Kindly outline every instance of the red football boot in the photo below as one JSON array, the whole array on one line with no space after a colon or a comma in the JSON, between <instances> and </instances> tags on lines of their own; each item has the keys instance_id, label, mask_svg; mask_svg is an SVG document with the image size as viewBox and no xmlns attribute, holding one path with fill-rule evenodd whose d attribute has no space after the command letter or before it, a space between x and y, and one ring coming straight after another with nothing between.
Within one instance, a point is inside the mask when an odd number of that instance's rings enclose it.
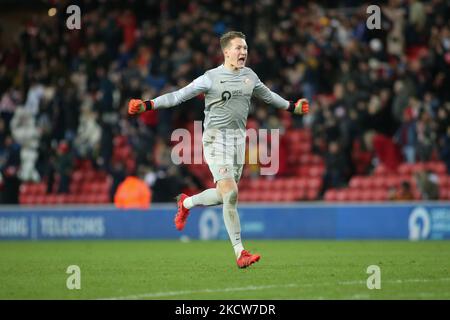
<instances>
[{"instance_id":1,"label":"red football boot","mask_svg":"<svg viewBox=\"0 0 450 320\"><path fill-rule=\"evenodd\" d=\"M237 261L237 264L239 268L245 268L256 262L260 260L260 255L256 254L252 254L245 250L244 249L241 253L241 254Z\"/></svg>"},{"instance_id":2,"label":"red football boot","mask_svg":"<svg viewBox=\"0 0 450 320\"><path fill-rule=\"evenodd\" d=\"M189 196L183 193L176 197L178 209L177 213L174 220L176 228L180 231L183 230L184 227L186 223L187 218L189 214L189 209L185 208L183 204L184 199L185 199Z\"/></svg>"}]
</instances>

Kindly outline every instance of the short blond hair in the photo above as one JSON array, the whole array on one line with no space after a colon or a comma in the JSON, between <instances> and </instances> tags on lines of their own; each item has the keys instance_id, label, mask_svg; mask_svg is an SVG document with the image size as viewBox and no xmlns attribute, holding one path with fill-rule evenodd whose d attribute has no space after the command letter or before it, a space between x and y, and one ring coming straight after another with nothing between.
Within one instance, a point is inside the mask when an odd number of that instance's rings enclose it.
<instances>
[{"instance_id":1,"label":"short blond hair","mask_svg":"<svg viewBox=\"0 0 450 320\"><path fill-rule=\"evenodd\" d=\"M231 41L232 40L236 38L241 38L245 40L246 38L245 34L241 32L237 31L229 31L221 36L220 41L220 45L223 51L229 45Z\"/></svg>"}]
</instances>

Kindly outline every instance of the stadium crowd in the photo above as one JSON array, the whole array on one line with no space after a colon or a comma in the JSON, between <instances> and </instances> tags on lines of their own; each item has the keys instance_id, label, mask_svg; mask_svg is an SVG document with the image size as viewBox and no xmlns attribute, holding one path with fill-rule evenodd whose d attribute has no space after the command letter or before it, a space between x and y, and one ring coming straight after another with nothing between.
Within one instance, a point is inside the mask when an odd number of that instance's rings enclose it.
<instances>
[{"instance_id":1,"label":"stadium crowd","mask_svg":"<svg viewBox=\"0 0 450 320\"><path fill-rule=\"evenodd\" d=\"M182 189L203 189L201 181L184 166L175 166L170 159L170 136L173 130L203 118L203 101L200 96L178 107L145 113L138 118L127 117L127 103L130 98L142 97L148 99L181 87L223 61L218 38L227 30L240 30L246 34L249 51L248 64L272 90L289 100L306 96L311 102L311 115L285 122L281 111L255 101L249 116L252 125L259 128L279 128L283 131L293 128L311 128L313 152L323 157L326 168L321 195L327 189L346 185L353 174L369 174L379 162L394 170L402 161L413 162L437 159L444 161L450 174L450 9L445 0L420 1L414 0L391 0L381 5L381 29L368 30L366 6L353 1L307 2L291 0L239 1L228 0L221 2L206 0L180 1L86 1L81 1L81 30L67 30L65 7L59 7L57 16L34 14L17 30L0 29L0 160L2 199L3 203L17 203L20 183L26 181L47 181L49 193L57 180L57 192L67 193L71 175L79 160L89 160L94 168L107 172L113 179L111 198L119 183L132 173L142 177L153 189L153 201L169 201ZM131 152L122 159L114 153L117 142L129 144ZM14 42L6 45L5 33L14 33Z\"/></svg>"}]
</instances>

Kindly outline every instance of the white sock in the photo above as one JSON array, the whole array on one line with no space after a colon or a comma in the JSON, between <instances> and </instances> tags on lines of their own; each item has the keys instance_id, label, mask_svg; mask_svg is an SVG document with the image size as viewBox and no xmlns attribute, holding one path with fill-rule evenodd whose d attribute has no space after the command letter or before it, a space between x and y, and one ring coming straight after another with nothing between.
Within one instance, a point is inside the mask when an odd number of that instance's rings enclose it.
<instances>
[{"instance_id":1,"label":"white sock","mask_svg":"<svg viewBox=\"0 0 450 320\"><path fill-rule=\"evenodd\" d=\"M186 198L183 202L183 206L188 209L190 209L195 206L200 205L208 206L217 205L222 203L222 200L215 187L210 189L204 190L204 191L191 197Z\"/></svg>"},{"instance_id":2,"label":"white sock","mask_svg":"<svg viewBox=\"0 0 450 320\"><path fill-rule=\"evenodd\" d=\"M183 200L183 205L186 209L190 209L194 206L193 204L192 197L188 197Z\"/></svg>"},{"instance_id":3,"label":"white sock","mask_svg":"<svg viewBox=\"0 0 450 320\"><path fill-rule=\"evenodd\" d=\"M241 235L240 219L237 210L237 192L233 190L224 195L223 200L223 212L224 222L231 242L237 258L239 258L242 250L244 249L242 244Z\"/></svg>"},{"instance_id":4,"label":"white sock","mask_svg":"<svg viewBox=\"0 0 450 320\"><path fill-rule=\"evenodd\" d=\"M244 249L243 244L242 246L242 242L240 242L236 244L233 248L234 248L234 253L235 251L236 258L239 258L241 254L241 253Z\"/></svg>"}]
</instances>

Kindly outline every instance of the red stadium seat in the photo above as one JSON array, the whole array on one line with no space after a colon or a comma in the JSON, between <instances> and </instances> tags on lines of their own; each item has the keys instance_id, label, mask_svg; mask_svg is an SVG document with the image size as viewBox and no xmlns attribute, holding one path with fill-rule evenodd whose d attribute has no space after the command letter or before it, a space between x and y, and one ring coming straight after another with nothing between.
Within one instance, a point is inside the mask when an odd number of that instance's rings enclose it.
<instances>
[{"instance_id":1,"label":"red stadium seat","mask_svg":"<svg viewBox=\"0 0 450 320\"><path fill-rule=\"evenodd\" d=\"M289 129L293 126L292 125L293 121L291 116L285 117L287 116L283 116L281 119L282 124L284 128ZM288 113L282 113L284 115Z\"/></svg>"},{"instance_id":2,"label":"red stadium seat","mask_svg":"<svg viewBox=\"0 0 450 320\"><path fill-rule=\"evenodd\" d=\"M272 182L271 180L261 179L256 180L258 181L257 188L255 189L262 190L268 190L272 189Z\"/></svg>"},{"instance_id":3,"label":"red stadium seat","mask_svg":"<svg viewBox=\"0 0 450 320\"><path fill-rule=\"evenodd\" d=\"M20 193L23 194L32 194L33 192L32 188L33 189L31 184L27 183L24 183L20 185Z\"/></svg>"},{"instance_id":4,"label":"red stadium seat","mask_svg":"<svg viewBox=\"0 0 450 320\"><path fill-rule=\"evenodd\" d=\"M102 193L100 194L98 199L99 203L106 204L111 202L109 195L109 193Z\"/></svg>"},{"instance_id":5,"label":"red stadium seat","mask_svg":"<svg viewBox=\"0 0 450 320\"><path fill-rule=\"evenodd\" d=\"M354 189L361 188L363 184L362 179L363 181L363 177L359 176L354 176L350 179L349 186L352 188L356 188Z\"/></svg>"},{"instance_id":6,"label":"red stadium seat","mask_svg":"<svg viewBox=\"0 0 450 320\"><path fill-rule=\"evenodd\" d=\"M255 202L262 201L267 201L267 199L268 195L273 194L270 192L266 192L264 193L253 191L250 196L251 201Z\"/></svg>"},{"instance_id":7,"label":"red stadium seat","mask_svg":"<svg viewBox=\"0 0 450 320\"><path fill-rule=\"evenodd\" d=\"M74 183L79 183L83 178L83 172L80 170L76 170L78 171L74 171L71 176L71 181Z\"/></svg>"},{"instance_id":8,"label":"red stadium seat","mask_svg":"<svg viewBox=\"0 0 450 320\"><path fill-rule=\"evenodd\" d=\"M374 185L373 181L371 177L362 177L361 180L361 188L364 189L370 189L374 187Z\"/></svg>"},{"instance_id":9,"label":"red stadium seat","mask_svg":"<svg viewBox=\"0 0 450 320\"><path fill-rule=\"evenodd\" d=\"M102 183L96 182L92 182L94 183L91 183L90 187L90 191L93 193L97 194L101 194L102 192Z\"/></svg>"},{"instance_id":10,"label":"red stadium seat","mask_svg":"<svg viewBox=\"0 0 450 320\"><path fill-rule=\"evenodd\" d=\"M442 174L439 174L438 177L438 184L440 189L447 187L447 176Z\"/></svg>"},{"instance_id":11,"label":"red stadium seat","mask_svg":"<svg viewBox=\"0 0 450 320\"><path fill-rule=\"evenodd\" d=\"M301 200L306 199L307 195L306 194L307 190L305 189L297 189L292 191L294 195L296 201L297 200Z\"/></svg>"},{"instance_id":12,"label":"red stadium seat","mask_svg":"<svg viewBox=\"0 0 450 320\"><path fill-rule=\"evenodd\" d=\"M254 190L247 192L247 200L251 202L264 201L266 200L263 200L267 197L268 191L261 192L257 192Z\"/></svg>"},{"instance_id":13,"label":"red stadium seat","mask_svg":"<svg viewBox=\"0 0 450 320\"><path fill-rule=\"evenodd\" d=\"M241 179L238 184L239 189L242 190L246 189L248 184L248 181L250 181L246 178L241 178Z\"/></svg>"},{"instance_id":14,"label":"red stadium seat","mask_svg":"<svg viewBox=\"0 0 450 320\"><path fill-rule=\"evenodd\" d=\"M281 201L284 202L288 202L296 200L296 197L294 192L290 191L285 191L287 192L283 192L281 196Z\"/></svg>"},{"instance_id":15,"label":"red stadium seat","mask_svg":"<svg viewBox=\"0 0 450 320\"><path fill-rule=\"evenodd\" d=\"M33 194L38 195L42 195L46 193L47 187L46 183L45 182L42 182L38 183L32 184L33 192Z\"/></svg>"},{"instance_id":16,"label":"red stadium seat","mask_svg":"<svg viewBox=\"0 0 450 320\"><path fill-rule=\"evenodd\" d=\"M261 199L264 199L264 194L253 191L251 193L250 191L248 198L249 196L249 201L253 202L260 201L264 201Z\"/></svg>"},{"instance_id":17,"label":"red stadium seat","mask_svg":"<svg viewBox=\"0 0 450 320\"><path fill-rule=\"evenodd\" d=\"M412 171L413 167L412 164L406 163L402 163L398 168L398 173L402 175L409 174L411 174L413 170Z\"/></svg>"},{"instance_id":18,"label":"red stadium seat","mask_svg":"<svg viewBox=\"0 0 450 320\"><path fill-rule=\"evenodd\" d=\"M98 182L102 182L107 180L108 176L107 176L106 172L100 171L96 171L94 174L94 180Z\"/></svg>"},{"instance_id":19,"label":"red stadium seat","mask_svg":"<svg viewBox=\"0 0 450 320\"><path fill-rule=\"evenodd\" d=\"M295 150L296 150L300 153L307 153L311 152L311 143L309 142L305 142L307 143L300 143L297 145Z\"/></svg>"},{"instance_id":20,"label":"red stadium seat","mask_svg":"<svg viewBox=\"0 0 450 320\"><path fill-rule=\"evenodd\" d=\"M243 190L239 191L239 196L238 201L241 202L247 202L247 191Z\"/></svg>"},{"instance_id":21,"label":"red stadium seat","mask_svg":"<svg viewBox=\"0 0 450 320\"><path fill-rule=\"evenodd\" d=\"M279 202L280 201L286 201L284 200L285 198L286 192L284 191L279 191L275 193L275 201Z\"/></svg>"},{"instance_id":22,"label":"red stadium seat","mask_svg":"<svg viewBox=\"0 0 450 320\"><path fill-rule=\"evenodd\" d=\"M23 205L33 204L32 203L34 202L31 200L34 200L34 196L32 195L21 194L19 197L19 203Z\"/></svg>"},{"instance_id":23,"label":"red stadium seat","mask_svg":"<svg viewBox=\"0 0 450 320\"><path fill-rule=\"evenodd\" d=\"M101 192L110 194L109 193L111 189L112 183L112 181L109 181L109 179L106 181L101 183Z\"/></svg>"},{"instance_id":24,"label":"red stadium seat","mask_svg":"<svg viewBox=\"0 0 450 320\"><path fill-rule=\"evenodd\" d=\"M351 201L359 201L360 195L360 191L359 189L349 188L348 189L348 200Z\"/></svg>"},{"instance_id":25,"label":"red stadium seat","mask_svg":"<svg viewBox=\"0 0 450 320\"><path fill-rule=\"evenodd\" d=\"M325 169L324 165L320 164L316 164L318 165L313 165L308 167L308 170L309 176L314 177L322 177L324 173Z\"/></svg>"},{"instance_id":26,"label":"red stadium seat","mask_svg":"<svg viewBox=\"0 0 450 320\"><path fill-rule=\"evenodd\" d=\"M440 195L440 199L445 200L450 200L450 188L448 187L446 187L439 190Z\"/></svg>"},{"instance_id":27,"label":"red stadium seat","mask_svg":"<svg viewBox=\"0 0 450 320\"><path fill-rule=\"evenodd\" d=\"M34 202L32 203L40 205L45 204L46 200L46 196L42 195L38 195L40 196L36 196L33 200Z\"/></svg>"},{"instance_id":28,"label":"red stadium seat","mask_svg":"<svg viewBox=\"0 0 450 320\"><path fill-rule=\"evenodd\" d=\"M307 180L307 185L308 189L319 189L321 187L322 183L322 179L318 178L311 178Z\"/></svg>"},{"instance_id":29,"label":"red stadium seat","mask_svg":"<svg viewBox=\"0 0 450 320\"><path fill-rule=\"evenodd\" d=\"M299 163L303 165L308 164L313 164L317 161L315 157L315 155L311 154L301 154L299 158Z\"/></svg>"},{"instance_id":30,"label":"red stadium seat","mask_svg":"<svg viewBox=\"0 0 450 320\"><path fill-rule=\"evenodd\" d=\"M374 173L375 175L379 175L382 176L386 175L390 173L390 171L385 165L381 164L380 164L375 168Z\"/></svg>"},{"instance_id":31,"label":"red stadium seat","mask_svg":"<svg viewBox=\"0 0 450 320\"><path fill-rule=\"evenodd\" d=\"M285 185L284 185L286 190L295 190L296 188L296 180L293 178L287 178L289 179L285 179Z\"/></svg>"},{"instance_id":32,"label":"red stadium seat","mask_svg":"<svg viewBox=\"0 0 450 320\"><path fill-rule=\"evenodd\" d=\"M383 201L387 200L387 194L386 190L382 189L376 189L378 190L374 190L373 196L373 200L378 201Z\"/></svg>"},{"instance_id":33,"label":"red stadium seat","mask_svg":"<svg viewBox=\"0 0 450 320\"><path fill-rule=\"evenodd\" d=\"M300 159L299 155L294 153L290 153L287 158L287 160L288 164L293 165L299 164L300 163Z\"/></svg>"},{"instance_id":34,"label":"red stadium seat","mask_svg":"<svg viewBox=\"0 0 450 320\"><path fill-rule=\"evenodd\" d=\"M77 182L78 183L71 182L70 187L69 185L69 190L71 194L75 194L80 192L81 188L81 184Z\"/></svg>"},{"instance_id":35,"label":"red stadium seat","mask_svg":"<svg viewBox=\"0 0 450 320\"><path fill-rule=\"evenodd\" d=\"M417 189L413 189L413 193L415 201L416 200L422 200L422 197L419 190Z\"/></svg>"},{"instance_id":36,"label":"red stadium seat","mask_svg":"<svg viewBox=\"0 0 450 320\"><path fill-rule=\"evenodd\" d=\"M255 189L257 189L259 185L259 179L250 179L248 182L247 186L250 190Z\"/></svg>"},{"instance_id":37,"label":"red stadium seat","mask_svg":"<svg viewBox=\"0 0 450 320\"><path fill-rule=\"evenodd\" d=\"M70 194L66 196L64 200L64 203L70 204L74 204L78 203L76 201L76 195L74 194Z\"/></svg>"},{"instance_id":38,"label":"red stadium seat","mask_svg":"<svg viewBox=\"0 0 450 320\"><path fill-rule=\"evenodd\" d=\"M397 187L398 185L398 180L397 176L391 175L390 176L386 176L386 185L388 188Z\"/></svg>"},{"instance_id":39,"label":"red stadium seat","mask_svg":"<svg viewBox=\"0 0 450 320\"><path fill-rule=\"evenodd\" d=\"M44 200L43 203L46 204L55 204L56 202L56 196L55 194L52 194L44 196Z\"/></svg>"},{"instance_id":40,"label":"red stadium seat","mask_svg":"<svg viewBox=\"0 0 450 320\"><path fill-rule=\"evenodd\" d=\"M310 142L311 140L311 133L309 129L296 129L294 130L290 130L286 131L285 136L287 140L288 141L293 144L304 142Z\"/></svg>"},{"instance_id":41,"label":"red stadium seat","mask_svg":"<svg viewBox=\"0 0 450 320\"><path fill-rule=\"evenodd\" d=\"M247 201L251 201L251 202L258 201L258 198L259 194L254 192L254 191L250 192L249 192L247 196L247 200L248 199Z\"/></svg>"},{"instance_id":42,"label":"red stadium seat","mask_svg":"<svg viewBox=\"0 0 450 320\"><path fill-rule=\"evenodd\" d=\"M371 178L373 182L373 186L376 188L383 188L387 187L386 179L382 176L372 176Z\"/></svg>"},{"instance_id":43,"label":"red stadium seat","mask_svg":"<svg viewBox=\"0 0 450 320\"><path fill-rule=\"evenodd\" d=\"M342 190L338 190L336 194L336 200L340 202L344 202L349 200L349 193L344 189L340 189Z\"/></svg>"},{"instance_id":44,"label":"red stadium seat","mask_svg":"<svg viewBox=\"0 0 450 320\"><path fill-rule=\"evenodd\" d=\"M360 196L360 200L363 201L372 201L373 199L373 191L371 190L362 190Z\"/></svg>"},{"instance_id":45,"label":"red stadium seat","mask_svg":"<svg viewBox=\"0 0 450 320\"><path fill-rule=\"evenodd\" d=\"M354 191L355 195L353 196L356 200L356 201L360 202L363 201L368 201L364 199L363 193L367 191L361 189L357 189L355 190Z\"/></svg>"},{"instance_id":46,"label":"red stadium seat","mask_svg":"<svg viewBox=\"0 0 450 320\"><path fill-rule=\"evenodd\" d=\"M336 201L337 197L337 191L334 189L330 189L326 191L324 195L324 199L325 201L329 201L331 202Z\"/></svg>"},{"instance_id":47,"label":"red stadium seat","mask_svg":"<svg viewBox=\"0 0 450 320\"><path fill-rule=\"evenodd\" d=\"M310 189L306 190L306 199L312 201L317 200L319 191L318 187L317 189Z\"/></svg>"},{"instance_id":48,"label":"red stadium seat","mask_svg":"<svg viewBox=\"0 0 450 320\"><path fill-rule=\"evenodd\" d=\"M313 155L312 159L310 160L312 160L312 164L323 165L324 163L323 159L321 159L323 158L317 155Z\"/></svg>"},{"instance_id":49,"label":"red stadium seat","mask_svg":"<svg viewBox=\"0 0 450 320\"><path fill-rule=\"evenodd\" d=\"M76 194L74 195L74 199L73 199L75 204L83 204L84 202L84 195L80 194Z\"/></svg>"},{"instance_id":50,"label":"red stadium seat","mask_svg":"<svg viewBox=\"0 0 450 320\"><path fill-rule=\"evenodd\" d=\"M281 179L276 179L271 182L273 183L270 183L270 189L276 191L280 190L284 190L285 188L285 184L284 179L279 178Z\"/></svg>"},{"instance_id":51,"label":"red stadium seat","mask_svg":"<svg viewBox=\"0 0 450 320\"><path fill-rule=\"evenodd\" d=\"M301 176L304 177L309 176L309 171L308 173L309 166L307 165L300 165L296 170L296 174L297 176Z\"/></svg>"},{"instance_id":52,"label":"red stadium seat","mask_svg":"<svg viewBox=\"0 0 450 320\"><path fill-rule=\"evenodd\" d=\"M94 169L93 168L93 166L91 161L89 160L81 160L79 166L80 170L85 171Z\"/></svg>"},{"instance_id":53,"label":"red stadium seat","mask_svg":"<svg viewBox=\"0 0 450 320\"><path fill-rule=\"evenodd\" d=\"M97 195L93 194L89 194L85 196L87 197L85 198L88 204L92 204L96 203Z\"/></svg>"},{"instance_id":54,"label":"red stadium seat","mask_svg":"<svg viewBox=\"0 0 450 320\"><path fill-rule=\"evenodd\" d=\"M298 177L299 178L294 178L295 182L295 188L298 189L306 189L308 184L306 178Z\"/></svg>"},{"instance_id":55,"label":"red stadium seat","mask_svg":"<svg viewBox=\"0 0 450 320\"><path fill-rule=\"evenodd\" d=\"M444 163L440 161L434 161L426 163L426 168L436 173L437 174L444 174L448 173L445 171L447 171L446 167Z\"/></svg>"},{"instance_id":56,"label":"red stadium seat","mask_svg":"<svg viewBox=\"0 0 450 320\"><path fill-rule=\"evenodd\" d=\"M126 137L121 135L118 135L114 137L113 142L115 148L118 148L123 146L127 144L128 144L127 138Z\"/></svg>"},{"instance_id":57,"label":"red stadium seat","mask_svg":"<svg viewBox=\"0 0 450 320\"><path fill-rule=\"evenodd\" d=\"M82 177L82 181L86 182L90 182L94 181L96 176L96 172L91 170L83 172Z\"/></svg>"},{"instance_id":58,"label":"red stadium seat","mask_svg":"<svg viewBox=\"0 0 450 320\"><path fill-rule=\"evenodd\" d=\"M423 162L418 162L410 165L411 169L411 171L410 173L412 174L419 171L423 171L427 169L427 164Z\"/></svg>"}]
</instances>

